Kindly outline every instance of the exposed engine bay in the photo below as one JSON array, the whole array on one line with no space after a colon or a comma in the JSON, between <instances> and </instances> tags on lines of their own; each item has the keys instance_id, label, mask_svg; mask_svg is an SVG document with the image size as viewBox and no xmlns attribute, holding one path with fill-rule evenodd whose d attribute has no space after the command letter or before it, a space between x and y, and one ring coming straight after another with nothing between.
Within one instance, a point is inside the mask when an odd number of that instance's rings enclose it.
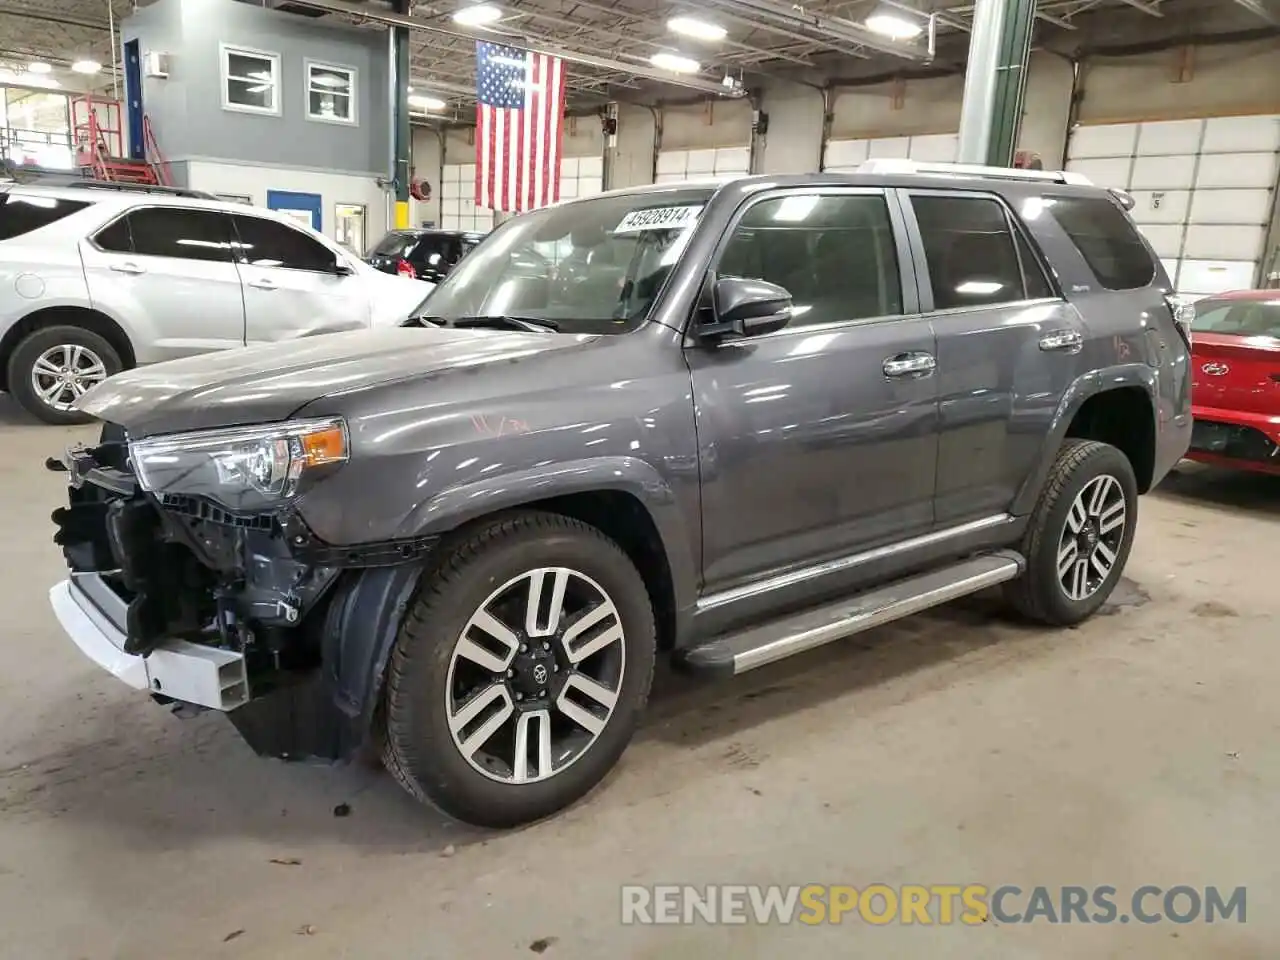
<instances>
[{"instance_id":1,"label":"exposed engine bay","mask_svg":"<svg viewBox=\"0 0 1280 960\"><path fill-rule=\"evenodd\" d=\"M54 511L55 542L62 548L79 602L89 601L118 629L122 652L147 661L150 694L157 702L225 710L258 752L284 756L317 754L332 760L333 747L299 749L270 714L283 706L294 726L299 726L300 697L308 700L307 713L333 708L338 685L320 667L343 644L352 592L369 568L401 568L424 555L435 539L337 548L318 541L291 507L268 513L236 514L202 497L146 492L139 483L122 429L108 425L96 447L74 446L61 458L47 461L48 468L68 475L69 504ZM183 655L198 674L206 657L228 677L227 664L235 666L236 683L215 677L207 683L178 681L178 689L209 691L195 698L172 694L162 667ZM341 584L347 588L333 610L329 601ZM258 743L245 727L261 728ZM309 727L324 731L312 715Z\"/></svg>"}]
</instances>

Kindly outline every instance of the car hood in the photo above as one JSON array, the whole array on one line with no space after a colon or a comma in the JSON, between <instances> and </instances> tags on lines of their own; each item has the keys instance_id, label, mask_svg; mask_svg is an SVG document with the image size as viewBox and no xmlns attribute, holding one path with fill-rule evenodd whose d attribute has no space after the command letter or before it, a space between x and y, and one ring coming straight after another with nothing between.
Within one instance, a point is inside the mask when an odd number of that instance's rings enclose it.
<instances>
[{"instance_id":1,"label":"car hood","mask_svg":"<svg viewBox=\"0 0 1280 960\"><path fill-rule=\"evenodd\" d=\"M434 288L435 284L394 274L385 273L367 265L361 270L369 291L370 311L370 326L374 329L400 326L422 303L424 299Z\"/></svg>"},{"instance_id":2,"label":"car hood","mask_svg":"<svg viewBox=\"0 0 1280 960\"><path fill-rule=\"evenodd\" d=\"M453 368L471 369L576 347L594 337L534 333L426 328L398 328L335 334L229 350L147 366L113 376L86 394L76 406L86 414L124 427L132 437L206 428L283 420L303 406L322 397L406 379L428 376Z\"/></svg>"}]
</instances>

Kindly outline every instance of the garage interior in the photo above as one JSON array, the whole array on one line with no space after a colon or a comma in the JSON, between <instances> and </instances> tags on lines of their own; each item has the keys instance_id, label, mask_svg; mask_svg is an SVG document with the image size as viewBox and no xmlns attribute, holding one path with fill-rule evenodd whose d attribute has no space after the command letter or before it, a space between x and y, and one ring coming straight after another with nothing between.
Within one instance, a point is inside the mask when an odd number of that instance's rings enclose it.
<instances>
[{"instance_id":1,"label":"garage interior","mask_svg":"<svg viewBox=\"0 0 1280 960\"><path fill-rule=\"evenodd\" d=\"M1280 884L1272 788L1280 788L1271 625L1280 614L1269 535L1280 533L1280 478L1183 463L1147 498L1127 575L1100 617L1058 632L1012 624L981 594L712 688L660 670L642 732L606 784L560 817L506 834L475 830L423 811L378 768L289 765L257 759L219 716L178 719L106 677L64 638L43 597L66 572L47 518L65 499L65 484L43 464L94 428L39 426L2 396L0 502L11 572L0 594L10 612L0 691L0 956L97 960L171 953L202 957L705 957L718 950L742 957L1259 958L1275 956L1280 922L1268 906ZM995 0L821 0L805 7L766 0L503 0L497 42L562 56L568 72L559 196L566 201L624 187L719 176L850 171L876 157L948 163L973 157L962 122L970 50L1006 51L1020 13L1029 24L1023 94L988 118L980 148L1003 149L1009 163L1078 172L1134 197L1133 217L1185 297L1280 285L1280 4L1272 0ZM171 183L263 206L290 190L323 197L311 223L360 254L388 230L410 226L485 233L509 215L476 205L475 41L490 36L445 4L339 0L249 3L179 0L0 0L3 159L74 156L77 98L121 102L131 40L145 78L146 113ZM618 894L623 884L817 884L1247 887L1248 923L933 926L623 925ZM214 136L226 114L216 99L179 98L185 44L232 44L292 58L339 39L362 56L359 120L316 142L284 134ZM672 32L672 17L712 20L726 31L712 40ZM907 43L865 26L882 13L913 30ZM1001 6L1007 34L983 42L983 8Z\"/></svg>"}]
</instances>

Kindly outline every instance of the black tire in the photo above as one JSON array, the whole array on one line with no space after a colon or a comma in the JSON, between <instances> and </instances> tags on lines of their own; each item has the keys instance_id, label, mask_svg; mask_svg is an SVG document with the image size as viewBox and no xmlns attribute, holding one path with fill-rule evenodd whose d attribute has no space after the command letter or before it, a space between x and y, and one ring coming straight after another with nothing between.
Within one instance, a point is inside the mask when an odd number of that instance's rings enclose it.
<instances>
[{"instance_id":1,"label":"black tire","mask_svg":"<svg viewBox=\"0 0 1280 960\"><path fill-rule=\"evenodd\" d=\"M8 362L7 379L10 395L29 413L46 423L56 425L71 425L91 422L93 417L74 411L57 409L44 401L36 392L32 384L33 367L42 354L54 347L65 345L82 347L101 360L108 377L121 371L124 366L117 351L105 338L85 328L69 325L58 325L38 329L26 336L13 351Z\"/></svg>"},{"instance_id":2,"label":"black tire","mask_svg":"<svg viewBox=\"0 0 1280 960\"><path fill-rule=\"evenodd\" d=\"M494 518L449 546L440 563L427 573L403 622L388 667L384 707L383 758L387 768L412 795L452 817L478 826L508 828L546 817L580 800L610 772L632 738L649 695L656 649L656 627L651 601L639 572L619 546L595 528L565 516L536 512L520 512ZM565 566L591 577L614 603L623 630L622 671L615 709L593 743L564 769L543 780L526 783L498 782L475 769L453 740L446 707L451 657L467 623L495 589L525 572L548 566Z\"/></svg>"},{"instance_id":3,"label":"black tire","mask_svg":"<svg viewBox=\"0 0 1280 960\"><path fill-rule=\"evenodd\" d=\"M1121 577L1133 543L1138 513L1138 489L1131 462L1119 449L1102 442L1072 439L1064 442L1049 473L1020 548L1027 561L1027 569L1022 576L1006 585L1005 597L1019 613L1033 621L1056 626L1075 625L1093 615L1106 601ZM1125 517L1113 564L1096 589L1085 598L1072 599L1058 572L1059 547L1073 503L1088 485L1104 475L1117 481L1124 498Z\"/></svg>"}]
</instances>

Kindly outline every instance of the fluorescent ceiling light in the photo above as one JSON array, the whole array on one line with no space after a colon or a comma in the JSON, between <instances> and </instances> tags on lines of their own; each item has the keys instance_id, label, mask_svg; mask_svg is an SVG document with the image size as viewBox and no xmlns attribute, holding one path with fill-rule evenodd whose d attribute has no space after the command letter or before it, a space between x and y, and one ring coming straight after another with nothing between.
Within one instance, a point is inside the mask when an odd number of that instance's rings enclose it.
<instances>
[{"instance_id":1,"label":"fluorescent ceiling light","mask_svg":"<svg viewBox=\"0 0 1280 960\"><path fill-rule=\"evenodd\" d=\"M482 2L461 7L453 13L454 22L466 26L482 26L492 24L503 16L501 8L491 3Z\"/></svg>"},{"instance_id":2,"label":"fluorescent ceiling light","mask_svg":"<svg viewBox=\"0 0 1280 960\"><path fill-rule=\"evenodd\" d=\"M426 110L439 110L444 109L447 105L446 101L435 97L418 95L408 97L408 102L411 106L420 108Z\"/></svg>"},{"instance_id":3,"label":"fluorescent ceiling light","mask_svg":"<svg viewBox=\"0 0 1280 960\"><path fill-rule=\"evenodd\" d=\"M677 16L668 20L667 25L672 32L709 42L715 42L723 40L727 34L727 30L722 26L686 16Z\"/></svg>"},{"instance_id":4,"label":"fluorescent ceiling light","mask_svg":"<svg viewBox=\"0 0 1280 960\"><path fill-rule=\"evenodd\" d=\"M85 59L76 61L72 64L71 69L75 72L88 75L98 73L102 67L101 63L93 60Z\"/></svg>"},{"instance_id":5,"label":"fluorescent ceiling light","mask_svg":"<svg viewBox=\"0 0 1280 960\"><path fill-rule=\"evenodd\" d=\"M650 56L650 63L656 67L676 73L683 73L687 74L699 72L700 65L696 60L679 54L666 52L660 52Z\"/></svg>"},{"instance_id":6,"label":"fluorescent ceiling light","mask_svg":"<svg viewBox=\"0 0 1280 960\"><path fill-rule=\"evenodd\" d=\"M48 74L53 70L49 63L41 61L33 61L27 65L26 69L28 73L37 74Z\"/></svg>"},{"instance_id":7,"label":"fluorescent ceiling light","mask_svg":"<svg viewBox=\"0 0 1280 960\"><path fill-rule=\"evenodd\" d=\"M895 40L909 40L917 37L923 32L923 26L917 21L908 19L886 12L879 12L865 19L864 24L868 30Z\"/></svg>"}]
</instances>

